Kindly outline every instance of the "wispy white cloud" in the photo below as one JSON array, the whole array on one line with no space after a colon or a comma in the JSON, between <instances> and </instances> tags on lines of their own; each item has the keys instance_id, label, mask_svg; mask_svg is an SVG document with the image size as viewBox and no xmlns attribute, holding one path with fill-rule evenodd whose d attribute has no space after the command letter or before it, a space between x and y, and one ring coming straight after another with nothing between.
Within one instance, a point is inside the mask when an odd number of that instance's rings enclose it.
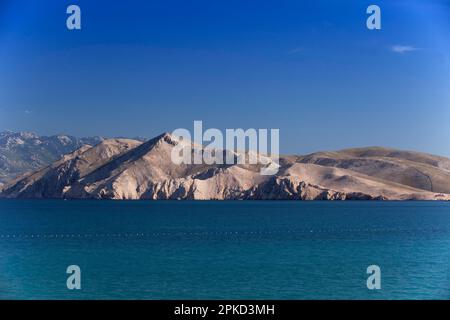
<instances>
[{"instance_id":1,"label":"wispy white cloud","mask_svg":"<svg viewBox=\"0 0 450 320\"><path fill-rule=\"evenodd\" d=\"M391 49L392 51L399 54L403 54L416 51L420 49L409 45L395 45L391 47Z\"/></svg>"},{"instance_id":2,"label":"wispy white cloud","mask_svg":"<svg viewBox=\"0 0 450 320\"><path fill-rule=\"evenodd\" d=\"M29 110L24 110L25 114L31 114L31 111Z\"/></svg>"},{"instance_id":3,"label":"wispy white cloud","mask_svg":"<svg viewBox=\"0 0 450 320\"><path fill-rule=\"evenodd\" d=\"M303 52L304 50L305 49L301 47L298 47L294 48L290 50L289 51L290 54L294 54Z\"/></svg>"}]
</instances>

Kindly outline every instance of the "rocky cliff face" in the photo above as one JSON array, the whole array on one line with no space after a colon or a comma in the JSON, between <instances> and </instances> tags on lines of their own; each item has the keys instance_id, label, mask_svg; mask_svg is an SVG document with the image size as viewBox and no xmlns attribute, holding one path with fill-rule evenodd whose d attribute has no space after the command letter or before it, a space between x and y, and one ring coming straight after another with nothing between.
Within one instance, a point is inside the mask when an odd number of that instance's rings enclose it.
<instances>
[{"instance_id":1,"label":"rocky cliff face","mask_svg":"<svg viewBox=\"0 0 450 320\"><path fill-rule=\"evenodd\" d=\"M169 134L165 134L145 142L128 139L111 139L103 141L95 146L86 145L60 159L49 166L18 178L4 185L1 196L9 198L130 199L200 199L204 200L243 199L330 200L376 199L381 200L450 200L450 159L418 153L379 148L356 149L325 153L317 153L305 156L288 156L280 159L280 169L275 176L262 176L257 165L176 165L171 160L172 149L180 142Z\"/></svg>"}]
</instances>

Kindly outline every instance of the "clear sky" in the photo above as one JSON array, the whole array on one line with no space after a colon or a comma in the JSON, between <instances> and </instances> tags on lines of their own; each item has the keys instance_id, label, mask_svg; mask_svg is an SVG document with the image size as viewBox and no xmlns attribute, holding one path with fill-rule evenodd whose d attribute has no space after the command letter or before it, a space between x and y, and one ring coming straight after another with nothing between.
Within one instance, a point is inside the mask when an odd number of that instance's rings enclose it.
<instances>
[{"instance_id":1,"label":"clear sky","mask_svg":"<svg viewBox=\"0 0 450 320\"><path fill-rule=\"evenodd\" d=\"M152 136L181 127L191 129L195 120L202 120L206 128L280 128L281 153L304 153L350 147L379 145L423 151L450 156L450 1L446 0L316 0L312 1L180 0L143 1L63 0L0 0L0 129L32 131L45 135L64 133L76 135L133 136ZM66 27L66 7L71 4L80 5L82 13L82 30L70 32ZM371 4L380 5L382 12L382 30L372 32L366 28L366 8Z\"/></svg>"}]
</instances>

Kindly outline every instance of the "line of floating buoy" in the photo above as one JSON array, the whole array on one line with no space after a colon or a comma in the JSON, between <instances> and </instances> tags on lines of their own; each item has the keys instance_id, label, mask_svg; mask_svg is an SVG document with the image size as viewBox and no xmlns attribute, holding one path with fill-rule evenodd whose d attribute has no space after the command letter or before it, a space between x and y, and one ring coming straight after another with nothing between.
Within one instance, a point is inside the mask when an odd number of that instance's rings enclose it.
<instances>
[{"instance_id":1,"label":"line of floating buoy","mask_svg":"<svg viewBox=\"0 0 450 320\"><path fill-rule=\"evenodd\" d=\"M222 231L200 232L160 232L146 233L142 232L124 233L66 233L44 234L0 234L0 238L7 239L33 239L37 238L41 239L56 238L129 238L155 237L188 236L224 236L247 235L266 235L289 234L303 234L320 233L324 234L341 233L370 233L393 232L408 232L412 233L423 232L436 232L449 231L447 230L434 228L432 229L394 229L396 228L382 229L378 228L374 229L338 229L332 228L330 229L310 229L288 230L269 230L265 231L261 230L245 231Z\"/></svg>"}]
</instances>

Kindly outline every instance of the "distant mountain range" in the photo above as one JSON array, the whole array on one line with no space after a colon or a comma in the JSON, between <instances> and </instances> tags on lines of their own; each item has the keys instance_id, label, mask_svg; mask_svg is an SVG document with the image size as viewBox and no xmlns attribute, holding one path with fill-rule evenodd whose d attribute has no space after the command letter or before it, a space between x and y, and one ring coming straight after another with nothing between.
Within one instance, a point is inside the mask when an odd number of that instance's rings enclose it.
<instances>
[{"instance_id":1,"label":"distant mountain range","mask_svg":"<svg viewBox=\"0 0 450 320\"><path fill-rule=\"evenodd\" d=\"M22 132L2 131L0 134L0 185L24 173L34 171L46 166L59 159L65 154L70 153L87 144L93 146L103 141L105 138L99 136L80 138L68 135L40 136L31 132ZM142 138L136 138L142 141Z\"/></svg>"},{"instance_id":2,"label":"distant mountain range","mask_svg":"<svg viewBox=\"0 0 450 320\"><path fill-rule=\"evenodd\" d=\"M14 172L34 170L6 183L0 196L10 198L126 199L233 199L349 200L450 200L450 159L422 153L375 147L343 150L335 152L319 152L304 156L285 156L280 158L280 169L275 176L261 176L258 165L175 165L171 160L171 150L181 141L167 133L145 142L133 139L103 139L98 137L79 139L67 136L39 137L11 133L5 142L2 134L2 168L8 163L8 174L13 175L12 168L16 168ZM65 149L69 151L64 156L49 165L44 165L63 154ZM9 148L8 154L3 152Z\"/></svg>"},{"instance_id":3,"label":"distant mountain range","mask_svg":"<svg viewBox=\"0 0 450 320\"><path fill-rule=\"evenodd\" d=\"M4 183L24 173L39 169L59 159L65 154L72 152L85 144L94 145L104 140L100 137L78 138L66 135L42 136L29 132L20 132L4 131L0 133L0 183Z\"/></svg>"}]
</instances>

